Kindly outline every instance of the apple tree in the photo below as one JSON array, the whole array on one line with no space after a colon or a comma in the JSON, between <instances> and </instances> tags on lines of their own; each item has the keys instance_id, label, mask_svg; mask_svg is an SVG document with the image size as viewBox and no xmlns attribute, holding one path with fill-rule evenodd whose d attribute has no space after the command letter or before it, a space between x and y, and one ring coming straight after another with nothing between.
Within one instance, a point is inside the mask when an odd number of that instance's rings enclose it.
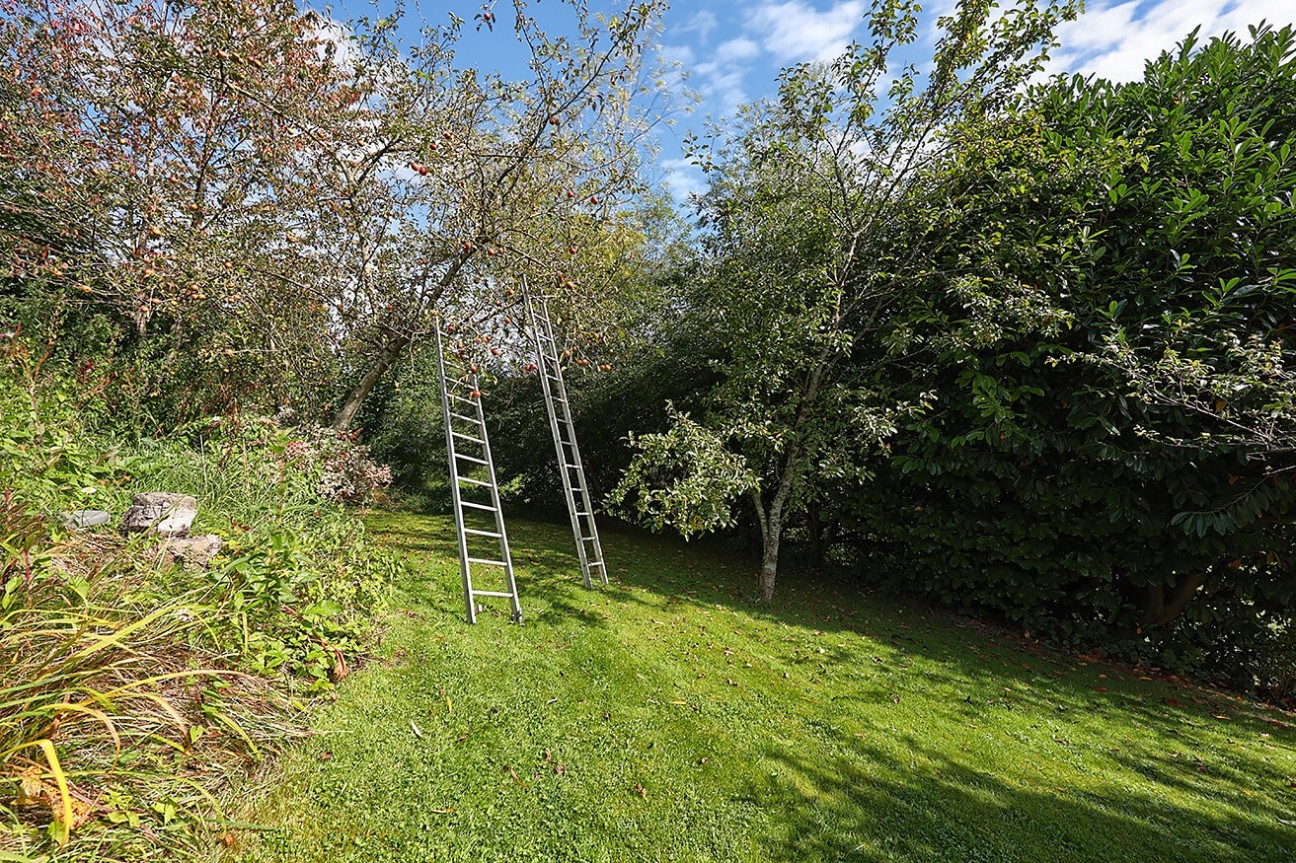
<instances>
[{"instance_id":1,"label":"apple tree","mask_svg":"<svg viewBox=\"0 0 1296 863\"><path fill-rule=\"evenodd\" d=\"M695 298L698 317L724 344L719 383L704 415L690 419L710 435L710 446L691 448L689 461L656 464L700 432L690 424L641 441L641 453L613 498L659 525L679 514L710 513L710 519L689 518L682 526L693 532L719 527L730 518L718 501L669 504L674 496L745 497L762 535L761 594L767 602L774 594L780 544L789 513L830 489L857 486L865 479L863 456L887 439L899 417L923 409L924 396L898 404L871 383L870 367L890 360L885 353L866 355L864 336L886 326L895 298L905 291L905 271L921 258L921 249L897 242L892 213L913 190L923 163L957 143L951 132L964 120L993 112L1042 67L1055 25L1078 10L1073 2L1023 3L1001 13L992 2L966 0L937 22L940 33L929 70L894 66L896 51L917 41L920 6L907 0L876 0L867 14L870 41L854 44L835 61L791 67L782 73L778 101L747 108L738 124L697 143L693 156L710 177L710 191L699 203L706 234L703 255L704 285ZM688 481L694 470L720 471L732 481L709 484Z\"/></svg>"}]
</instances>

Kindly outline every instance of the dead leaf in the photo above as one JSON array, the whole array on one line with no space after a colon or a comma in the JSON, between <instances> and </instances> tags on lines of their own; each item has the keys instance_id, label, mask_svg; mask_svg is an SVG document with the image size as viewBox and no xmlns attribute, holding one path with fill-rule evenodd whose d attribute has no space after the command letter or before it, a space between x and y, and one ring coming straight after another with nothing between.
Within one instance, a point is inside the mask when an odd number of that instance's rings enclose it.
<instances>
[{"instance_id":1,"label":"dead leaf","mask_svg":"<svg viewBox=\"0 0 1296 863\"><path fill-rule=\"evenodd\" d=\"M638 783L635 786L634 790L638 793L641 798L646 799L647 795L647 790L642 784Z\"/></svg>"}]
</instances>

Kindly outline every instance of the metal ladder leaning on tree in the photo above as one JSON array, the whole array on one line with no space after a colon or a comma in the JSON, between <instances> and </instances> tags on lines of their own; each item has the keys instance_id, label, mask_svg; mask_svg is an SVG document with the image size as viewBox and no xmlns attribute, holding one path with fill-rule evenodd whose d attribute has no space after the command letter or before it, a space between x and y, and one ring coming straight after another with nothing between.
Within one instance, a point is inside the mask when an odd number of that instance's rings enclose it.
<instances>
[{"instance_id":1,"label":"metal ladder leaning on tree","mask_svg":"<svg viewBox=\"0 0 1296 863\"><path fill-rule=\"evenodd\" d=\"M443 342L442 323L438 318L435 326L437 359L461 573L468 623L476 623L478 597L505 597L511 601L511 621L521 624L522 614L503 515L494 464L490 449L476 370L462 350L455 354L457 359L448 362ZM479 590L474 585L473 565L485 570L502 571L505 590ZM470 536L479 545L490 539L497 540L498 558L470 555ZM491 513L494 519L494 531L470 527L467 518L470 510L480 515ZM486 488L489 493L489 504L464 499L464 485L474 488ZM476 448L478 455L462 451Z\"/></svg>"},{"instance_id":2,"label":"metal ladder leaning on tree","mask_svg":"<svg viewBox=\"0 0 1296 863\"><path fill-rule=\"evenodd\" d=\"M584 583L587 588L593 587L593 571L597 569L602 585L608 585L608 575L595 520L593 505L575 433L575 429L562 373L560 356L545 296L533 298L524 279L523 295L538 354L538 369L564 491Z\"/></svg>"}]
</instances>

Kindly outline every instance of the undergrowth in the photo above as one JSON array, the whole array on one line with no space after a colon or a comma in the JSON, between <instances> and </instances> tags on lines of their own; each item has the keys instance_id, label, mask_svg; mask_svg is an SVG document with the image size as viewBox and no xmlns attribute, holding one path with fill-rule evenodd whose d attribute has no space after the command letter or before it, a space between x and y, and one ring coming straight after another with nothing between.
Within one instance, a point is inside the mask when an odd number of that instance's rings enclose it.
<instances>
[{"instance_id":1,"label":"undergrowth","mask_svg":"<svg viewBox=\"0 0 1296 863\"><path fill-rule=\"evenodd\" d=\"M0 374L0 860L99 860L189 856L211 848L230 829L223 812L231 782L303 729L309 697L325 693L355 665L373 636L374 620L398 565L371 545L358 518L325 495L338 488L337 464L367 466L363 450L289 428L270 418L223 417L204 420L157 440L106 435L100 397L110 382L53 370L21 340L0 344L7 373ZM202 566L177 560L152 534L120 535L115 528L135 492L168 491L195 496L200 509L191 534L216 534L224 542L220 552ZM64 525L60 514L82 508L106 509L114 519L102 528L77 532Z\"/></svg>"}]
</instances>

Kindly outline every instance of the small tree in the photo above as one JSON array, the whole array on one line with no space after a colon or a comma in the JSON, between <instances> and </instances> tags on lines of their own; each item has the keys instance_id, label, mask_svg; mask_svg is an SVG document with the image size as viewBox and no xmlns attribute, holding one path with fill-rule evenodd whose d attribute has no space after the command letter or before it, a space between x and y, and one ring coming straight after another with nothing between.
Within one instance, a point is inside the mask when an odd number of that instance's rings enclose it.
<instances>
[{"instance_id":1,"label":"small tree","mask_svg":"<svg viewBox=\"0 0 1296 863\"><path fill-rule=\"evenodd\" d=\"M908 194L922 164L956 143L947 133L964 120L994 112L1042 66L1055 24L1077 12L1072 2L1027 2L996 16L994 2L966 0L937 22L941 32L929 74L913 66L892 70L892 55L917 37L920 6L907 0L876 0L867 16L872 42L853 45L834 62L795 66L782 73L779 102L748 108L734 133L717 132L710 151L695 147L694 156L711 177L710 191L700 204L706 234L705 284L696 299L699 315L723 343L722 380L702 421L714 443L688 464L710 471L708 459L737 460L750 480L743 489L764 538L759 590L767 601L773 597L782 536L788 512L830 485L853 485L862 479L862 454L890 434L897 415L922 408L922 398L898 405L871 388L867 364L888 362L886 355L861 356L861 336L885 326L896 298L905 292L905 269L922 256L919 249L898 247L892 226L894 209ZM652 478L671 475L670 465L655 465L654 456L672 457L677 448L650 438L613 500L627 500L638 491L641 511L664 492L728 499L740 486L683 481L660 490ZM690 520L687 530L713 529L727 522L722 506L697 502L655 512L713 513L711 520Z\"/></svg>"}]
</instances>

